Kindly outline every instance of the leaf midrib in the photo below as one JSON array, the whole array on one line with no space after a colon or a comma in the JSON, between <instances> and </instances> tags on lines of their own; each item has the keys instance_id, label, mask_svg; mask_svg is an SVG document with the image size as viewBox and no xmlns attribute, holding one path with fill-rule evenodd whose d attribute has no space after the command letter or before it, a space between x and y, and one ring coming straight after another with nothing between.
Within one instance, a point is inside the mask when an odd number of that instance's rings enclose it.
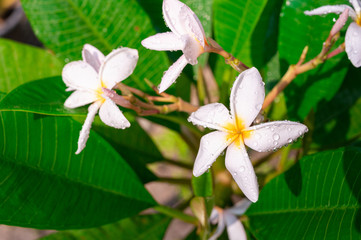
<instances>
[{"instance_id":1,"label":"leaf midrib","mask_svg":"<svg viewBox=\"0 0 361 240\"><path fill-rule=\"evenodd\" d=\"M247 214L245 215L249 216L258 216L262 215L279 214L289 213L308 212L322 212L326 211L343 210L357 210L361 208L359 205L352 205L348 206L343 206L337 207L337 206L321 208L321 207L316 208L312 208L294 209L286 209L271 211L266 211Z\"/></svg>"}]
</instances>

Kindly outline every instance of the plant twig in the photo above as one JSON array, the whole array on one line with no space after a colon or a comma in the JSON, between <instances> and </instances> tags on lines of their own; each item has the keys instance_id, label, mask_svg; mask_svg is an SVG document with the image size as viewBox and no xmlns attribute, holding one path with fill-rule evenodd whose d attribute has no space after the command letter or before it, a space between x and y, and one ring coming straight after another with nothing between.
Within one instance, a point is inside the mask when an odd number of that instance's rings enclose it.
<instances>
[{"instance_id":1,"label":"plant twig","mask_svg":"<svg viewBox=\"0 0 361 240\"><path fill-rule=\"evenodd\" d=\"M182 220L182 221L196 225L198 225L198 221L195 217L184 213L178 210L162 205L158 205L158 206L153 207L153 209L168 216Z\"/></svg>"}]
</instances>

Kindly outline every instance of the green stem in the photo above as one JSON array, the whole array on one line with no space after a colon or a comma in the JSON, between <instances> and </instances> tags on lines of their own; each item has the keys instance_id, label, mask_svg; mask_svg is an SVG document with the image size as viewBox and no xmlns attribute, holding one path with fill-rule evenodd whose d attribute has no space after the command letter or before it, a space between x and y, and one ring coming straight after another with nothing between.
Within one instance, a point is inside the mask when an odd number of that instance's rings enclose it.
<instances>
[{"instance_id":1,"label":"green stem","mask_svg":"<svg viewBox=\"0 0 361 240\"><path fill-rule=\"evenodd\" d=\"M182 220L182 221L196 225L198 224L198 220L193 216L186 214L178 210L171 208L167 206L162 205L158 205L158 206L153 207L153 209L168 216Z\"/></svg>"},{"instance_id":2,"label":"green stem","mask_svg":"<svg viewBox=\"0 0 361 240\"><path fill-rule=\"evenodd\" d=\"M178 161L167 159L163 159L163 162L176 166L187 169L191 170L193 169L193 165L186 163Z\"/></svg>"}]
</instances>

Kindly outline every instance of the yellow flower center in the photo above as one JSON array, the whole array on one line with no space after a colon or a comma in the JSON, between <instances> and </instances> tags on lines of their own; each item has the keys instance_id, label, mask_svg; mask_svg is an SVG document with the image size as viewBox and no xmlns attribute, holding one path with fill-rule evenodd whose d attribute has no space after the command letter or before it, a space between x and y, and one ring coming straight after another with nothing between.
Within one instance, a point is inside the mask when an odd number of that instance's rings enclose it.
<instances>
[{"instance_id":1,"label":"yellow flower center","mask_svg":"<svg viewBox=\"0 0 361 240\"><path fill-rule=\"evenodd\" d=\"M101 84L95 91L98 98L98 102L99 101L102 103L104 103L105 99L102 95L104 94L104 93L102 89L104 86L106 89L105 83L104 85L103 81L101 81Z\"/></svg>"},{"instance_id":2,"label":"yellow flower center","mask_svg":"<svg viewBox=\"0 0 361 240\"><path fill-rule=\"evenodd\" d=\"M227 130L228 134L226 137L228 142L229 141L233 142L237 145L235 146L240 146L241 143L244 144L244 139L249 138L251 134L252 130L245 131L245 127L244 122L241 118L237 118L235 122L233 123L228 123L223 126L223 128L225 128Z\"/></svg>"}]
</instances>

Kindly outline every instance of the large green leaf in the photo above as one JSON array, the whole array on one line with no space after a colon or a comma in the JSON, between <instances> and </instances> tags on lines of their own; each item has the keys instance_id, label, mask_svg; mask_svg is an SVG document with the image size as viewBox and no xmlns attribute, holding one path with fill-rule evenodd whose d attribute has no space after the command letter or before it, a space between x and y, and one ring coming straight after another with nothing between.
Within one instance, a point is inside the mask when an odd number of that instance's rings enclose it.
<instances>
[{"instance_id":1,"label":"large green leaf","mask_svg":"<svg viewBox=\"0 0 361 240\"><path fill-rule=\"evenodd\" d=\"M78 230L66 231L53 234L40 239L45 240L84 240L82 239L91 240L120 240L118 239L127 240L157 240L162 239L164 235L171 218L161 215L142 215L127 219L122 220L116 223L103 226L96 228L84 230Z\"/></svg>"},{"instance_id":2,"label":"large green leaf","mask_svg":"<svg viewBox=\"0 0 361 240\"><path fill-rule=\"evenodd\" d=\"M250 60L251 50L251 36L260 18L267 1L265 0L214 0L214 32L216 41L228 52L230 53L241 61L250 61L246 64L251 64ZM221 95L220 93L221 102L227 102L228 100L229 90L232 85L234 80L239 73L224 63L224 59L219 56L216 66L215 74L217 83L220 85Z\"/></svg>"},{"instance_id":3,"label":"large green leaf","mask_svg":"<svg viewBox=\"0 0 361 240\"><path fill-rule=\"evenodd\" d=\"M358 137L361 135L361 126L360 122L361 116L361 69L351 66L340 89L332 100L321 102L318 110L315 114L315 129L313 135L313 142L314 146L323 147L337 147Z\"/></svg>"},{"instance_id":4,"label":"large green leaf","mask_svg":"<svg viewBox=\"0 0 361 240\"><path fill-rule=\"evenodd\" d=\"M323 42L325 41L334 23L332 19L338 16L334 14L329 14L325 16L306 16L303 11L316 8L320 6L330 4L345 3L345 1L335 0L322 0L318 1L310 0L290 0L285 3L281 14L279 44L279 55L281 63L282 72L284 73L290 64L296 64L302 52L303 48L308 44L309 50L306 60L307 61L315 57L321 50ZM289 112L290 119L303 120L312 108L316 112L318 103L323 100L329 101L334 96L341 85L344 77L347 73L348 61L344 53L329 60L324 64L314 70L304 74L299 75L284 91ZM336 44L341 44L344 38L341 38Z\"/></svg>"},{"instance_id":5,"label":"large green leaf","mask_svg":"<svg viewBox=\"0 0 361 240\"><path fill-rule=\"evenodd\" d=\"M65 100L69 97L70 93L65 91L65 85L62 80L60 76L55 77L47 78L26 83L18 87L6 95L4 99L0 103L0 110L24 111L43 114L52 115L73 116L80 115L87 115L87 108L83 107L74 109L69 109L64 107Z\"/></svg>"},{"instance_id":6,"label":"large green leaf","mask_svg":"<svg viewBox=\"0 0 361 240\"><path fill-rule=\"evenodd\" d=\"M64 107L64 102L69 95L65 90L65 86L60 77L54 77L30 82L22 85L10 92L0 103L0 111L22 111L49 115L68 116L73 116L82 124L85 120L85 116L87 113L87 107L72 109L68 109ZM131 114L127 114L127 118L131 123L131 127L124 130L114 129L102 123L99 118L96 118L93 124L93 129L105 138L118 152L136 172L139 177L144 181L148 182L157 178L145 168L145 164L164 159L146 132L140 127L135 118ZM83 117L77 117L78 115Z\"/></svg>"},{"instance_id":7,"label":"large green leaf","mask_svg":"<svg viewBox=\"0 0 361 240\"><path fill-rule=\"evenodd\" d=\"M272 180L263 188L260 194L259 201L250 207L246 214L250 219L250 229L257 239L360 239L361 215L360 209L361 195L361 191L360 187L361 183L360 171L361 165L361 148L342 148L337 150L324 152L309 156L302 159L288 171Z\"/></svg>"},{"instance_id":8,"label":"large green leaf","mask_svg":"<svg viewBox=\"0 0 361 240\"><path fill-rule=\"evenodd\" d=\"M266 0L214 0L214 28L216 40L227 52L229 52L236 57L240 57L241 52L244 45L251 36L256 25L267 2Z\"/></svg>"},{"instance_id":9,"label":"large green leaf","mask_svg":"<svg viewBox=\"0 0 361 240\"><path fill-rule=\"evenodd\" d=\"M0 159L1 179L0 202L1 206L0 215L0 223L5 224L37 228L56 229L64 229L85 228L98 226L134 215L140 211L156 204L129 166L112 147L95 133L91 132L86 147L81 154L75 156L76 144L81 124L68 117L58 117L39 115L28 113L7 111L0 113Z\"/></svg>"},{"instance_id":10,"label":"large green leaf","mask_svg":"<svg viewBox=\"0 0 361 240\"><path fill-rule=\"evenodd\" d=\"M0 91L5 92L9 92L17 86L29 81L42 78L58 75L61 73L62 63L54 56L42 49L37 48L25 45L4 39L0 39L0 62L1 66L0 71Z\"/></svg>"},{"instance_id":11,"label":"large green leaf","mask_svg":"<svg viewBox=\"0 0 361 240\"><path fill-rule=\"evenodd\" d=\"M22 0L23 6L26 13L36 34L45 46L53 50L59 58L67 62L81 59L81 49L85 43L89 43L100 49L103 53L107 54L113 49L123 46L138 49L140 58L137 67L131 77L137 86L142 88L146 88L146 84L143 80L147 78L154 82L159 82L162 76L164 70L158 69L166 69L168 65L168 61L164 52L153 51L145 49L141 45L141 41L147 37L156 34L148 16L137 2L136 0L121 1L115 0L106 0L108 1L94 0L85 1L79 0L41 0L37 1L31 0ZM128 80L127 84L134 84Z\"/></svg>"}]
</instances>

